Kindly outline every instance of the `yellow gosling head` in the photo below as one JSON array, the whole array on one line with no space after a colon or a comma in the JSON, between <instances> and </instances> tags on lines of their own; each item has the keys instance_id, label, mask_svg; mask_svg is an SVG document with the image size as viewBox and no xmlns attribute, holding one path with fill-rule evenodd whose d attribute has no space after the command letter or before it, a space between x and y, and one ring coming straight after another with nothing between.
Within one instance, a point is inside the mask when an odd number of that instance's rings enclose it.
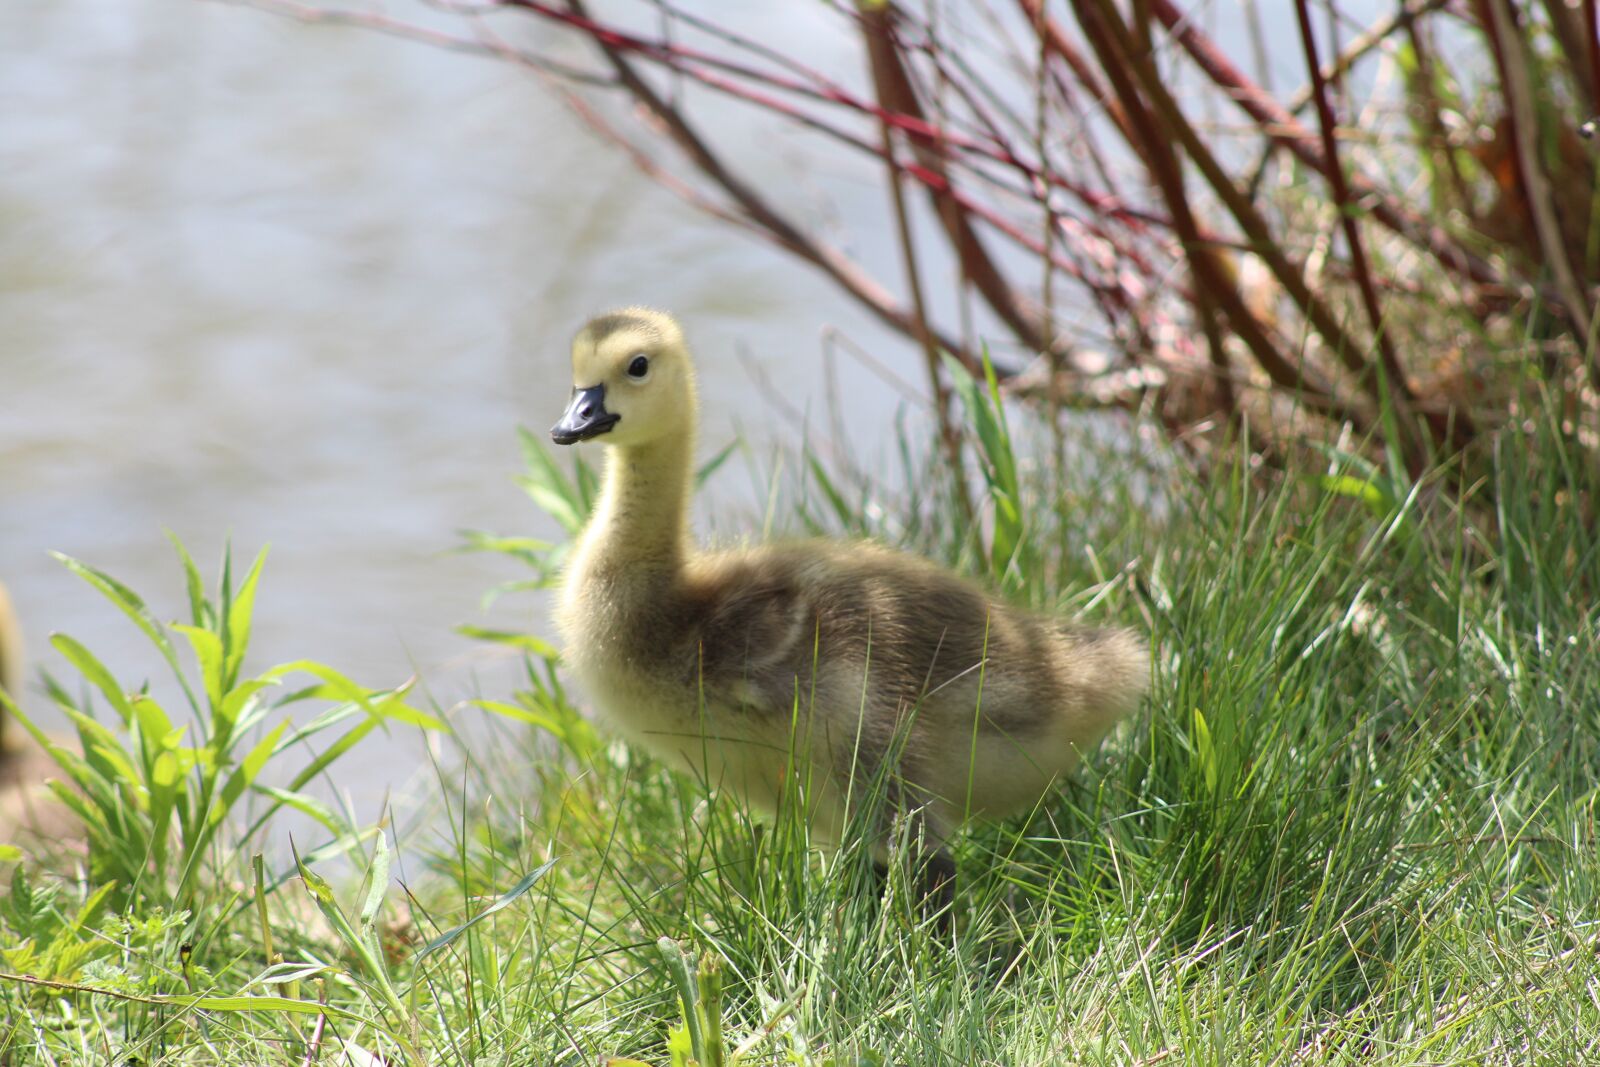
<instances>
[{"instance_id":1,"label":"yellow gosling head","mask_svg":"<svg viewBox=\"0 0 1600 1067\"><path fill-rule=\"evenodd\" d=\"M573 394L565 411L550 433L554 442L564 445L595 438L619 447L645 445L672 434L683 434L692 429L695 397L693 367L678 323L665 313L637 306L593 318L576 336L572 344Z\"/></svg>"}]
</instances>

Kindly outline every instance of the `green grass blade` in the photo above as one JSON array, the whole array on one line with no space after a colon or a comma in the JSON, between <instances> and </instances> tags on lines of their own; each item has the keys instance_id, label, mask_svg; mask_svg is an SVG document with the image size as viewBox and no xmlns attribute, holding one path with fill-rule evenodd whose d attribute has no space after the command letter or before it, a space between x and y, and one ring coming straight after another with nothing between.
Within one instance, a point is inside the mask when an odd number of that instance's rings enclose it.
<instances>
[{"instance_id":1,"label":"green grass blade","mask_svg":"<svg viewBox=\"0 0 1600 1067\"><path fill-rule=\"evenodd\" d=\"M250 642L256 593L269 549L263 547L255 558L245 580L229 605L223 631L223 644L225 651L222 678L222 689L231 689L235 684Z\"/></svg>"},{"instance_id":2,"label":"green grass blade","mask_svg":"<svg viewBox=\"0 0 1600 1067\"><path fill-rule=\"evenodd\" d=\"M102 594L129 618L158 650L170 668L196 714L200 714L201 708L180 666L176 652L163 627L136 593L105 573L61 553L51 553L56 559Z\"/></svg>"},{"instance_id":3,"label":"green grass blade","mask_svg":"<svg viewBox=\"0 0 1600 1067\"><path fill-rule=\"evenodd\" d=\"M419 962L436 951L451 944L467 931L506 908L533 888L555 865L557 860L552 858L530 872L488 906L464 922L447 930L418 949L414 958Z\"/></svg>"}]
</instances>

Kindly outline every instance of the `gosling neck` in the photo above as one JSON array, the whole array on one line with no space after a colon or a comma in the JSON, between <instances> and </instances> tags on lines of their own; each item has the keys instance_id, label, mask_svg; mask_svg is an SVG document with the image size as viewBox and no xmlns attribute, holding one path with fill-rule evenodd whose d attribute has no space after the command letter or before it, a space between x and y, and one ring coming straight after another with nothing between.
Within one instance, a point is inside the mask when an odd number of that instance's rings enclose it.
<instances>
[{"instance_id":1,"label":"gosling neck","mask_svg":"<svg viewBox=\"0 0 1600 1067\"><path fill-rule=\"evenodd\" d=\"M672 572L683 564L689 545L688 519L695 437L691 427L642 445L608 447L606 470L601 498L585 538L599 563Z\"/></svg>"}]
</instances>

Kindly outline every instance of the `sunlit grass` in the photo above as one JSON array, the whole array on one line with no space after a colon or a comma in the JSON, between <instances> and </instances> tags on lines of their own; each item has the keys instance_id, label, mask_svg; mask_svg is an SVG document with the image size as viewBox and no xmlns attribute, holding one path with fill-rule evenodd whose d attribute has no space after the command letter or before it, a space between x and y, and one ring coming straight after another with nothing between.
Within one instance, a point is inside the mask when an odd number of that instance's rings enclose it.
<instances>
[{"instance_id":1,"label":"sunlit grass","mask_svg":"<svg viewBox=\"0 0 1600 1067\"><path fill-rule=\"evenodd\" d=\"M1600 1055L1600 865L1594 826L1600 753L1600 536L1594 520L1600 480L1547 422L1504 436L1473 482L1448 469L1415 483L1334 452L1314 469L1249 473L1243 464L1198 482L1174 458L1082 457L1099 484L1063 485L1019 454L981 387L967 396L974 475L984 513L975 529L954 520L949 485L924 471L892 495L838 464L802 461L773 524L780 531L877 535L980 574L1018 599L1147 629L1155 651L1153 696L1087 767L1026 820L972 829L956 846L960 877L953 931L926 917L901 869L880 886L862 848L817 852L794 817L754 824L726 800L596 735L541 646L523 642L529 670L518 693L486 694L488 727L439 774L436 821L387 844L350 843L368 877L355 884L309 858L304 876L257 888L242 849L212 846L181 898L147 885L119 915L95 876L56 876L30 856L0 914L6 971L50 978L55 986L0 979L1 1054L11 1062L375 1062L591 1064L606 1060L764 1064L1585 1063ZM534 455L530 488L574 522L591 487ZM544 545L479 536L475 542L534 562L534 585L552 574ZM270 958L257 899L271 920Z\"/></svg>"}]
</instances>

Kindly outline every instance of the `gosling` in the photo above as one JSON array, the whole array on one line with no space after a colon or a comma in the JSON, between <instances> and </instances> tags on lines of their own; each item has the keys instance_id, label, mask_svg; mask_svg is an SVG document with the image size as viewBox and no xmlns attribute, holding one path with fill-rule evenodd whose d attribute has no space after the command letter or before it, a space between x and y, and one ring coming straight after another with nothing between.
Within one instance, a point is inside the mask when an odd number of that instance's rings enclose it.
<instances>
[{"instance_id":1,"label":"gosling","mask_svg":"<svg viewBox=\"0 0 1600 1067\"><path fill-rule=\"evenodd\" d=\"M572 344L574 392L551 436L561 446L597 438L607 445L602 496L570 555L555 615L569 667L600 713L621 735L670 765L769 813L799 803L815 842L838 846L854 805L871 795L886 800L870 816L873 856L883 865L896 810L915 818L923 891L947 899L955 872L945 845L969 817L999 818L1034 805L1141 698L1148 681L1148 654L1142 641L1128 630L1091 628L1018 609L925 560L864 542L808 541L718 552L696 550L688 526L697 416L695 371L681 328L667 313L635 307L594 318Z\"/></svg>"}]
</instances>

